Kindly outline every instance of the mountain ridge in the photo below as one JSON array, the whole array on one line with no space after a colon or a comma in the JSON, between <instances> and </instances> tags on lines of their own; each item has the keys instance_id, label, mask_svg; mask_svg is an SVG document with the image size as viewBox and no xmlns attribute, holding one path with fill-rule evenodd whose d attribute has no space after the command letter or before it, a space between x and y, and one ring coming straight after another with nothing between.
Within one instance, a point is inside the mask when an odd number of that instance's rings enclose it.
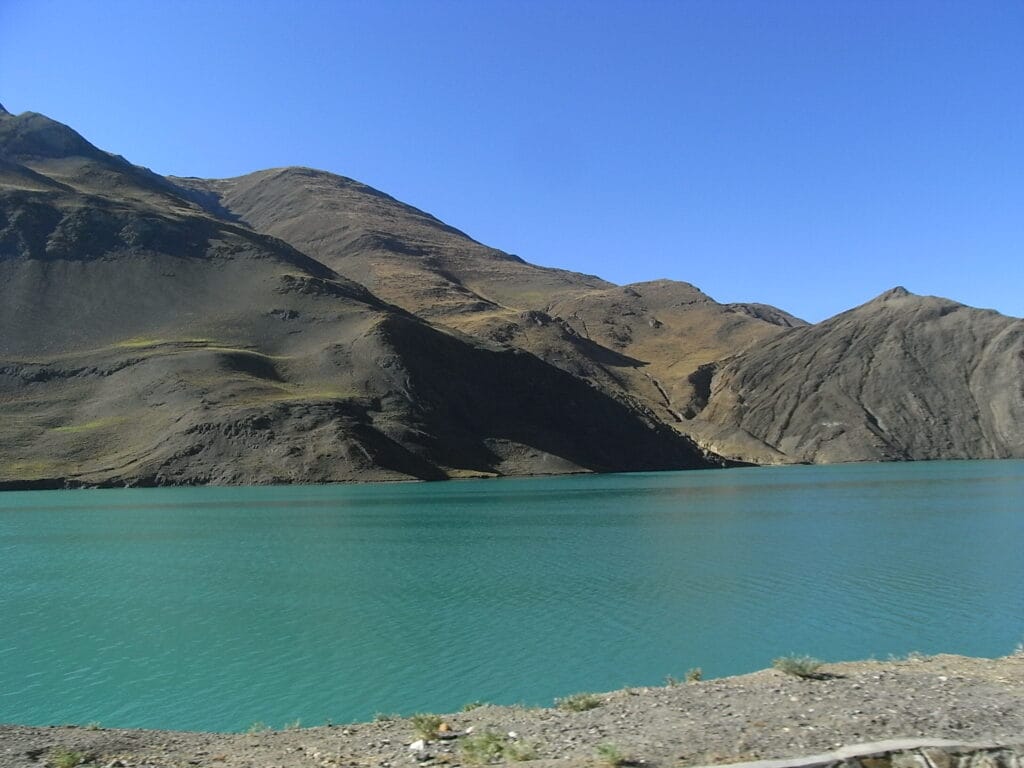
<instances>
[{"instance_id":1,"label":"mountain ridge","mask_svg":"<svg viewBox=\"0 0 1024 768\"><path fill-rule=\"evenodd\" d=\"M535 265L482 243L429 214L355 180L310 168L286 166L228 179L166 178L95 147L73 129L32 112L15 116L0 108L0 411L0 487L193 483L324 482L707 467L731 464L1024 456L1024 321L896 288L813 326L769 304L717 302L689 283L664 279L619 286L589 275Z\"/></svg>"}]
</instances>

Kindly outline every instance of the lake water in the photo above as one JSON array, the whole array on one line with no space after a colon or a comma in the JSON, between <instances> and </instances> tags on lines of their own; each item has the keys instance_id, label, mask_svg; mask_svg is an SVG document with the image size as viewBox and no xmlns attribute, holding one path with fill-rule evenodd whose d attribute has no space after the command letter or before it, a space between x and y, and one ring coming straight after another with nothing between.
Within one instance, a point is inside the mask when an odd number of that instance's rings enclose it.
<instances>
[{"instance_id":1,"label":"lake water","mask_svg":"<svg viewBox=\"0 0 1024 768\"><path fill-rule=\"evenodd\" d=\"M300 719L304 725L370 719L378 712L451 711L472 700L549 705L555 695L656 683L699 665L707 678L767 667L775 656L804 652L829 660L940 652L993 656L1009 654L1024 635L1024 461L999 461L797 467L394 485L62 491L0 494L0 721L33 724L98 721L107 726L243 731L257 720L276 727Z\"/></svg>"}]
</instances>

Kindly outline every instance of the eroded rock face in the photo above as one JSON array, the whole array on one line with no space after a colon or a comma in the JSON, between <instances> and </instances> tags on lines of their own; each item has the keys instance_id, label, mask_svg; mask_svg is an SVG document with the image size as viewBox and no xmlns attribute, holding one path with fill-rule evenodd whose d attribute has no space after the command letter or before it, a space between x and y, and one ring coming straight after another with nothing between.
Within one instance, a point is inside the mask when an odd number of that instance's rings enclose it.
<instances>
[{"instance_id":1,"label":"eroded rock face","mask_svg":"<svg viewBox=\"0 0 1024 768\"><path fill-rule=\"evenodd\" d=\"M721 366L714 378L708 406L700 416L710 423L742 430L793 459L814 462L1024 457L1024 321L989 311L973 309L945 299L912 295L903 289L894 289L859 307L813 326L795 328L747 351Z\"/></svg>"}]
</instances>

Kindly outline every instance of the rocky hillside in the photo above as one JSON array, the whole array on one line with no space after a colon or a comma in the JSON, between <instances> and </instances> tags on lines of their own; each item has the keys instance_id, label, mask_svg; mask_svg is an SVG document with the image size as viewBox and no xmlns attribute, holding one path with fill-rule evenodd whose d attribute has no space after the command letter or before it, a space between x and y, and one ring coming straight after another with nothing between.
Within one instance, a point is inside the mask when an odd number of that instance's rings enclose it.
<instances>
[{"instance_id":1,"label":"rocky hillside","mask_svg":"<svg viewBox=\"0 0 1024 768\"><path fill-rule=\"evenodd\" d=\"M795 329L750 349L724 363L711 380L708 406L701 416L711 424L743 431L793 459L812 462L939 459L956 457L999 458L1024 456L1024 321L938 298L913 295L897 287L859 307L814 326Z\"/></svg>"},{"instance_id":2,"label":"rocky hillside","mask_svg":"<svg viewBox=\"0 0 1024 768\"><path fill-rule=\"evenodd\" d=\"M458 334L390 305L326 265L286 243L206 208L164 179L95 148L69 128L37 114L3 114L0 118L0 397L3 410L0 481L10 488L79 484L307 482L705 467L715 464L685 438L639 409L521 351Z\"/></svg>"},{"instance_id":3,"label":"rocky hillside","mask_svg":"<svg viewBox=\"0 0 1024 768\"><path fill-rule=\"evenodd\" d=\"M720 304L690 284L665 280L620 287L591 276L539 267L482 244L431 216L351 179L305 168L274 169L226 180L164 178L92 145L72 129L36 113L12 115L0 111L0 486L41 487L75 484L313 482L716 467L727 459L756 463L1024 456L1024 321L898 290L815 326L764 304Z\"/></svg>"}]
</instances>

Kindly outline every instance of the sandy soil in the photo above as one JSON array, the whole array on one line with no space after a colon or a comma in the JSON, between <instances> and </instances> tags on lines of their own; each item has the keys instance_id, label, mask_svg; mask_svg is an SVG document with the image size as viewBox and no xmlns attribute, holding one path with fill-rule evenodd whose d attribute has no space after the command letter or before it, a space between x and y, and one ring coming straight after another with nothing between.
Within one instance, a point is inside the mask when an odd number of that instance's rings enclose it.
<instances>
[{"instance_id":1,"label":"sandy soil","mask_svg":"<svg viewBox=\"0 0 1024 768\"><path fill-rule=\"evenodd\" d=\"M773 669L742 676L652 688L625 689L595 696L596 706L585 711L489 706L443 716L446 739L431 738L418 749L410 748L420 737L410 719L243 734L216 734L58 726L48 727L0 726L0 764L5 768L40 768L84 759L88 765L136 768L208 766L228 768L302 768L339 766L387 768L473 764L488 739L495 750L494 762L529 759L532 766L620 765L681 766L795 756L825 752L841 746L893 738L920 737L1017 743L1024 741L1024 652L997 660L944 655L883 662L871 661L824 665L819 679L801 679Z\"/></svg>"}]
</instances>

